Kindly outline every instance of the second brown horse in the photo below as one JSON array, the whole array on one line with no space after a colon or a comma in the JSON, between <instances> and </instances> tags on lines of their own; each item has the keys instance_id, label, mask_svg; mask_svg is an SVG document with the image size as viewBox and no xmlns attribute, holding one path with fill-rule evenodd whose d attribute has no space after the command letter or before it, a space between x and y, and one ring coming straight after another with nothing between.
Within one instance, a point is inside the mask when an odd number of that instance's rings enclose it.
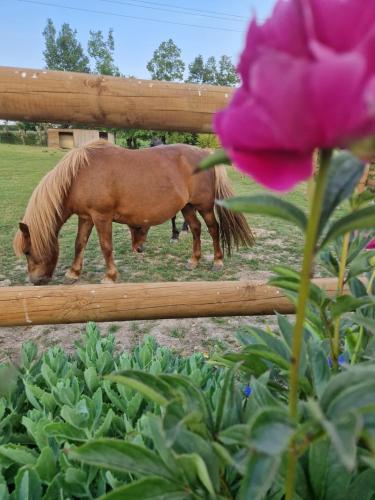
<instances>
[{"instance_id":1,"label":"second brown horse","mask_svg":"<svg viewBox=\"0 0 375 500\"><path fill-rule=\"evenodd\" d=\"M193 238L193 252L188 264L192 268L196 267L201 256L201 245L200 241L201 225L195 211L202 215L212 237L214 249L214 268L220 268L223 264L223 248L230 254L233 245L251 245L253 241L252 233L244 217L239 214L235 214L220 206L215 208L219 221L215 218L214 201L233 195L224 166L195 174L199 162L210 153L189 145L172 145L139 150L127 150L102 141L97 141L70 152L41 181L31 196L22 222L14 240L14 250L19 255L24 254L27 259L29 277L33 284L45 284L51 279L58 260L58 235L62 226L72 214L79 215L79 228L76 243L75 259L67 275L77 280L82 270L84 251L93 226L97 229L101 248L106 262L106 273L104 281L115 282L117 275L112 249L112 221L127 224L136 234L140 229L143 234L151 226L158 225L170 219L181 210L191 230Z\"/></svg>"}]
</instances>

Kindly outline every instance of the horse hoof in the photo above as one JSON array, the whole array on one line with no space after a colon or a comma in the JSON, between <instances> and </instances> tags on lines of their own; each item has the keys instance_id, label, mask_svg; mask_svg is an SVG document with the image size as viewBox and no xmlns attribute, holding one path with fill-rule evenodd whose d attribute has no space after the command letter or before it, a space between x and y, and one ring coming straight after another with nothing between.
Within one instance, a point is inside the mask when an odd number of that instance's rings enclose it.
<instances>
[{"instance_id":1,"label":"horse hoof","mask_svg":"<svg viewBox=\"0 0 375 500\"><path fill-rule=\"evenodd\" d=\"M80 275L80 274L75 271L71 269L70 269L65 273L65 277L70 280L77 281L79 279Z\"/></svg>"},{"instance_id":2,"label":"horse hoof","mask_svg":"<svg viewBox=\"0 0 375 500\"><path fill-rule=\"evenodd\" d=\"M105 276L101 281L102 284L111 284L115 283L115 279L111 278L107 276Z\"/></svg>"},{"instance_id":3,"label":"horse hoof","mask_svg":"<svg viewBox=\"0 0 375 500\"><path fill-rule=\"evenodd\" d=\"M172 238L170 239L170 243L171 243L175 244L179 242L178 238Z\"/></svg>"},{"instance_id":4,"label":"horse hoof","mask_svg":"<svg viewBox=\"0 0 375 500\"><path fill-rule=\"evenodd\" d=\"M224 265L222 261L217 261L219 262L214 262L213 267L213 271L218 272L218 271L222 271Z\"/></svg>"},{"instance_id":5,"label":"horse hoof","mask_svg":"<svg viewBox=\"0 0 375 500\"><path fill-rule=\"evenodd\" d=\"M198 265L198 261L195 261L190 259L186 264L186 268L189 270L194 270Z\"/></svg>"}]
</instances>

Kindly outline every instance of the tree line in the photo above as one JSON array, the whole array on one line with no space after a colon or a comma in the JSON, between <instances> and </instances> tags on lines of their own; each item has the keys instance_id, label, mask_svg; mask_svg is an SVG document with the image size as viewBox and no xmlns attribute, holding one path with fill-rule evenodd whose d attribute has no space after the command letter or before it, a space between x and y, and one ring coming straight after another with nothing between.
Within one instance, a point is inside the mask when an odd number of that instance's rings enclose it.
<instances>
[{"instance_id":1,"label":"tree line","mask_svg":"<svg viewBox=\"0 0 375 500\"><path fill-rule=\"evenodd\" d=\"M101 30L95 31L90 30L86 53L78 39L78 32L67 23L63 23L58 33L52 19L48 19L43 34L45 43L44 58L47 69L91 73L116 76L123 76L114 62L115 42L112 28L106 36ZM217 60L213 55L204 61L203 55L199 55L187 66L188 74L185 80L186 82L233 86L239 81L234 66L230 57L224 54ZM182 58L182 51L171 38L162 42L154 52L152 57L146 66L152 79L170 81L184 81L186 65Z\"/></svg>"},{"instance_id":2,"label":"tree line","mask_svg":"<svg viewBox=\"0 0 375 500\"><path fill-rule=\"evenodd\" d=\"M63 23L58 31L52 19L48 18L43 33L45 47L43 52L45 67L50 70L68 71L127 77L135 77L131 75L123 75L115 63L115 42L113 29L109 29L107 35L100 30L90 30L86 51L78 39L78 32L67 23ZM231 58L223 54L218 60L213 56L208 57L206 62L201 54L197 55L187 67L182 57L182 51L171 38L162 42L154 52L146 67L152 80L158 80L231 86L235 86L239 81ZM203 147L217 147L216 138L210 134L202 134L121 129L110 129L116 136L116 142L129 148L137 148L141 145L149 145L151 141L157 137L164 143L173 143L180 142L199 145ZM35 139L46 143L46 130L52 124L39 124L18 122L16 127L20 142L26 144L27 135L33 131L38 132ZM7 129L3 131L0 140L5 140L11 131ZM71 124L63 124L64 128Z\"/></svg>"}]
</instances>

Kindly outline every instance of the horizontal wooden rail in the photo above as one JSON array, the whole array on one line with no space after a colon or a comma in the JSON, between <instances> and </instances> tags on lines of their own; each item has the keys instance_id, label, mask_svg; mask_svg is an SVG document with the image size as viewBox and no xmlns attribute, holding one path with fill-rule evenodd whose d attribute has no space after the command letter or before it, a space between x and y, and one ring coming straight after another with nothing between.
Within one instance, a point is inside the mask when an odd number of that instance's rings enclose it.
<instances>
[{"instance_id":1,"label":"horizontal wooden rail","mask_svg":"<svg viewBox=\"0 0 375 500\"><path fill-rule=\"evenodd\" d=\"M233 91L232 88L208 85L188 84L143 80L132 78L124 78L78 73L40 70L0 66L0 119L78 124L124 128L133 128L153 130L169 130L199 132L211 132L212 114L226 105Z\"/></svg>"},{"instance_id":2,"label":"horizontal wooden rail","mask_svg":"<svg viewBox=\"0 0 375 500\"><path fill-rule=\"evenodd\" d=\"M67 285L38 287L30 286L19 286L0 288L0 326L9 326L43 324L57 324L93 321L118 321L175 318L222 316L244 316L274 314L275 311L288 314L294 312L294 308L287 298L276 288L255 281L219 282L183 282L81 285ZM319 279L314 282L325 288L330 295L336 291L336 279Z\"/></svg>"}]
</instances>

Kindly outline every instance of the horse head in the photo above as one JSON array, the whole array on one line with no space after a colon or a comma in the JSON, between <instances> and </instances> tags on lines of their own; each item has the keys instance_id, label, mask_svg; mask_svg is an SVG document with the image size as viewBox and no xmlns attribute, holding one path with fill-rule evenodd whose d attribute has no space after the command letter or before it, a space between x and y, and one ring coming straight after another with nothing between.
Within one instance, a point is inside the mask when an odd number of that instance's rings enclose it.
<instances>
[{"instance_id":1,"label":"horse head","mask_svg":"<svg viewBox=\"0 0 375 500\"><path fill-rule=\"evenodd\" d=\"M20 222L19 225L18 239L16 236L15 245L16 247L16 240L18 240L17 253L25 255L27 262L27 266L29 278L32 284L37 285L46 285L51 279L57 263L59 253L57 241L56 240L56 245L50 247L48 252L42 256L38 253L33 245L29 227L26 223Z\"/></svg>"}]
</instances>

